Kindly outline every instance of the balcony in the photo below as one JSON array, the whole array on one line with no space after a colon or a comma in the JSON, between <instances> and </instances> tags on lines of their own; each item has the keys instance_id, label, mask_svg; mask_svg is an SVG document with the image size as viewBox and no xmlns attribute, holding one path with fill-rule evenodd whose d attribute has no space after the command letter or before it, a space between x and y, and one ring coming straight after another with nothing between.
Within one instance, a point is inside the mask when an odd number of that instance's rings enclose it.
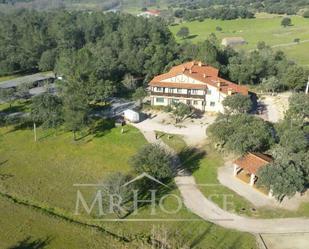
<instances>
[{"instance_id":1,"label":"balcony","mask_svg":"<svg viewBox=\"0 0 309 249\"><path fill-rule=\"evenodd\" d=\"M179 98L188 98L199 99L203 100L205 99L205 95L188 94L168 93L170 92L156 92L152 91L149 93L153 96L163 96Z\"/></svg>"}]
</instances>

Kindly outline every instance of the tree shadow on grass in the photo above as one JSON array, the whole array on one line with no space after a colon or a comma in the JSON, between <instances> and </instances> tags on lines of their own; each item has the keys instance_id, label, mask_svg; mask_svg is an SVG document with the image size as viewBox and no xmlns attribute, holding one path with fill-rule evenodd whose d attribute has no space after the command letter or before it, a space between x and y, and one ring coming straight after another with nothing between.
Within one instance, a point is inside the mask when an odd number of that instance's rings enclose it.
<instances>
[{"instance_id":1,"label":"tree shadow on grass","mask_svg":"<svg viewBox=\"0 0 309 249\"><path fill-rule=\"evenodd\" d=\"M8 179L14 176L15 175L10 174L6 174L0 173L0 180L3 181ZM9 160L5 160L1 162L0 161L0 166L5 165L8 161Z\"/></svg>"},{"instance_id":2,"label":"tree shadow on grass","mask_svg":"<svg viewBox=\"0 0 309 249\"><path fill-rule=\"evenodd\" d=\"M180 164L178 168L180 170L184 170L189 173L191 174L196 170L198 169L200 165L200 161L203 159L206 154L206 151L191 147L186 147L178 153L178 156L180 160Z\"/></svg>"},{"instance_id":3,"label":"tree shadow on grass","mask_svg":"<svg viewBox=\"0 0 309 249\"><path fill-rule=\"evenodd\" d=\"M10 108L9 106L1 111L0 112L0 113L9 114L15 113L24 112L26 111L29 105L29 101L25 101L21 103L16 104L18 105L12 105Z\"/></svg>"},{"instance_id":4,"label":"tree shadow on grass","mask_svg":"<svg viewBox=\"0 0 309 249\"><path fill-rule=\"evenodd\" d=\"M203 229L203 231L201 233L198 231L194 233L194 236L192 241L190 245L190 248L193 248L198 247L198 246L203 240L208 233L210 233L213 226L213 224L211 224L205 229Z\"/></svg>"},{"instance_id":5,"label":"tree shadow on grass","mask_svg":"<svg viewBox=\"0 0 309 249\"><path fill-rule=\"evenodd\" d=\"M187 35L186 39L193 39L197 37L199 35L193 34L188 36Z\"/></svg>"},{"instance_id":6,"label":"tree shadow on grass","mask_svg":"<svg viewBox=\"0 0 309 249\"><path fill-rule=\"evenodd\" d=\"M11 247L7 248L10 249L40 249L45 248L50 244L51 240L50 236L43 239L37 239L33 240L30 235L28 237L20 241L15 245Z\"/></svg>"},{"instance_id":7,"label":"tree shadow on grass","mask_svg":"<svg viewBox=\"0 0 309 249\"><path fill-rule=\"evenodd\" d=\"M127 213L121 218L126 218L136 211L137 211L152 205L152 199L155 203L157 207L163 197L166 196L172 191L176 188L176 186L173 181L173 179L166 179L161 181L164 182L165 186L155 182L150 179L146 178L144 178L134 183L133 187L131 188L138 192L137 193L138 206L136 210L134 206L132 206L132 201L134 200L130 200L127 204L132 207L127 210Z\"/></svg>"},{"instance_id":8,"label":"tree shadow on grass","mask_svg":"<svg viewBox=\"0 0 309 249\"><path fill-rule=\"evenodd\" d=\"M100 137L104 136L110 132L115 126L115 120L113 119L99 119L101 120L96 120L93 125L90 129L90 133L95 135L93 136L95 137Z\"/></svg>"}]
</instances>

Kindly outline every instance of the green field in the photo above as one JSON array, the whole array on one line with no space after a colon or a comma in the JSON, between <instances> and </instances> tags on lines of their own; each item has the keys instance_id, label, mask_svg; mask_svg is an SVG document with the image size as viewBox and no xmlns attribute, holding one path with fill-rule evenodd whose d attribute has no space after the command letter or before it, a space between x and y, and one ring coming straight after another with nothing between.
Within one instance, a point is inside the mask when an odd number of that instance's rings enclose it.
<instances>
[{"instance_id":1,"label":"green field","mask_svg":"<svg viewBox=\"0 0 309 249\"><path fill-rule=\"evenodd\" d=\"M73 223L48 214L44 210L50 210L55 213L74 218L74 213L76 197L76 188L73 183L100 183L110 172L117 171L126 172L131 171L127 160L146 142L142 134L131 126L125 126L125 133L121 135L121 128L106 129L93 135L86 136L75 142L72 141L72 134L61 130L56 131L38 129L39 142L34 142L31 126L18 129L11 127L0 127L0 192L8 194L33 205L45 208L43 211L11 201L0 195L0 248L6 248L17 245L22 242L30 244L37 243L47 243L46 248L141 248L139 241L148 237L154 227L162 226L171 231L177 230L179 238L189 241L193 248L256 248L254 235L225 229L201 220L184 223L183 221L139 222L114 222L94 221L90 215L83 214L75 219L79 221L95 224L116 234L120 234L131 239L131 242L119 243L112 237L94 229ZM180 212L174 215L167 214L159 210L154 218L193 219L199 218L183 207ZM150 214L150 206L140 207L138 215L126 218L153 218ZM177 202L173 199L165 199L164 206L168 209L175 209ZM87 200L93 199L93 191L81 189ZM171 193L179 196L177 189L170 189Z\"/></svg>"},{"instance_id":2,"label":"green field","mask_svg":"<svg viewBox=\"0 0 309 249\"><path fill-rule=\"evenodd\" d=\"M240 47L247 51L254 49L258 41L264 41L271 46L276 46L280 44L287 44L286 46L276 47L275 49L283 50L288 56L288 57L305 66L309 66L309 19L297 16L293 16L291 17L293 25L285 28L280 25L282 18L281 16L277 16L263 15L258 18L252 19L220 20L216 20L208 19L202 22L197 21L191 22L185 22L174 26L170 26L170 29L175 35L180 28L180 27L185 26L189 28L190 32L190 36L188 40L195 42L204 41L211 33L215 33L221 43L222 38L226 37L241 36L246 40L247 44ZM291 44L295 38L299 38L302 43L298 44ZM223 31L216 31L217 26L221 27ZM182 42L182 39L177 37L178 42Z\"/></svg>"}]
</instances>

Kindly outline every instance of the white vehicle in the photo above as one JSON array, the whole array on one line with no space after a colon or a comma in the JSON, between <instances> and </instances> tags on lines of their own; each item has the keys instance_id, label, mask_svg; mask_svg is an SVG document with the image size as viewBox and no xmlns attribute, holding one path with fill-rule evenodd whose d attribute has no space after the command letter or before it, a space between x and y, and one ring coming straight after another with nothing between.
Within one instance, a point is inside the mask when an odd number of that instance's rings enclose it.
<instances>
[{"instance_id":1,"label":"white vehicle","mask_svg":"<svg viewBox=\"0 0 309 249\"><path fill-rule=\"evenodd\" d=\"M133 110L129 109L125 110L123 114L126 121L127 120L131 122L136 123L140 121L140 114L137 112Z\"/></svg>"}]
</instances>

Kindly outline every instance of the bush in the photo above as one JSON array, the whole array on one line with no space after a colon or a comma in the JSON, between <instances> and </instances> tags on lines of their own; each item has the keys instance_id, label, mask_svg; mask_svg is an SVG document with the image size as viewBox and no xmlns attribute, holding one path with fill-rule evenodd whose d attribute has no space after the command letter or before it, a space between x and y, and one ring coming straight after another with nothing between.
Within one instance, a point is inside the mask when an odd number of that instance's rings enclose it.
<instances>
[{"instance_id":1,"label":"bush","mask_svg":"<svg viewBox=\"0 0 309 249\"><path fill-rule=\"evenodd\" d=\"M298 43L300 43L300 39L299 38L295 38L293 41L293 42Z\"/></svg>"},{"instance_id":2,"label":"bush","mask_svg":"<svg viewBox=\"0 0 309 249\"><path fill-rule=\"evenodd\" d=\"M284 17L281 22L281 25L285 27L288 26L290 26L292 23L290 18L288 17Z\"/></svg>"},{"instance_id":3,"label":"bush","mask_svg":"<svg viewBox=\"0 0 309 249\"><path fill-rule=\"evenodd\" d=\"M309 18L309 10L306 10L303 14L304 19L305 18Z\"/></svg>"},{"instance_id":4,"label":"bush","mask_svg":"<svg viewBox=\"0 0 309 249\"><path fill-rule=\"evenodd\" d=\"M138 174L146 173L159 180L172 178L172 157L170 153L164 148L157 144L149 144L139 149L138 153L131 158L130 163L134 169Z\"/></svg>"}]
</instances>

